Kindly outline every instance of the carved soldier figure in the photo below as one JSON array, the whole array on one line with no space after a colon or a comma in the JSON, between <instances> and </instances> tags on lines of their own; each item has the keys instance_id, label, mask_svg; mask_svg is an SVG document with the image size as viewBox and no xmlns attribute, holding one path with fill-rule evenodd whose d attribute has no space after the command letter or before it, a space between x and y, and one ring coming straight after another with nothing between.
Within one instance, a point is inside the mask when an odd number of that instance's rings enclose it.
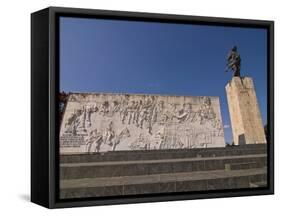
<instances>
[{"instance_id":1,"label":"carved soldier figure","mask_svg":"<svg viewBox=\"0 0 281 216\"><path fill-rule=\"evenodd\" d=\"M122 101L122 105L120 109L120 117L123 124L124 124L128 113L128 105L129 97L127 94L124 99Z\"/></svg>"},{"instance_id":2,"label":"carved soldier figure","mask_svg":"<svg viewBox=\"0 0 281 216\"><path fill-rule=\"evenodd\" d=\"M227 66L225 72L226 72L230 69L232 70L233 74L233 76L237 76L240 77L241 58L240 57L239 53L237 52L237 48L235 45L230 51L227 57Z\"/></svg>"},{"instance_id":3,"label":"carved soldier figure","mask_svg":"<svg viewBox=\"0 0 281 216\"><path fill-rule=\"evenodd\" d=\"M192 106L192 105L188 103L184 103L183 106L183 108L177 112L179 113L177 114L175 114L172 116L176 118L180 121L178 122L183 122L189 119L191 114Z\"/></svg>"},{"instance_id":4,"label":"carved soldier figure","mask_svg":"<svg viewBox=\"0 0 281 216\"><path fill-rule=\"evenodd\" d=\"M133 121L132 119L133 123L133 124L137 123L137 116L139 104L139 101L135 101L135 103L133 109Z\"/></svg>"},{"instance_id":5,"label":"carved soldier figure","mask_svg":"<svg viewBox=\"0 0 281 216\"><path fill-rule=\"evenodd\" d=\"M72 113L70 117L68 118L66 123L65 124L65 128L66 128L65 132L68 133L73 133L71 134L76 135L76 126L75 122L78 116L78 112L74 111L76 112Z\"/></svg>"},{"instance_id":6,"label":"carved soldier figure","mask_svg":"<svg viewBox=\"0 0 281 216\"><path fill-rule=\"evenodd\" d=\"M113 100L112 114L113 114L119 111L120 109L120 104L116 99L114 102Z\"/></svg>"},{"instance_id":7,"label":"carved soldier figure","mask_svg":"<svg viewBox=\"0 0 281 216\"><path fill-rule=\"evenodd\" d=\"M203 101L201 106L200 107L199 114L198 112L200 119L200 124L202 124L206 122L206 120L211 120L216 118L216 115L213 110L211 104L211 99L208 97L202 97Z\"/></svg>"},{"instance_id":8,"label":"carved soldier figure","mask_svg":"<svg viewBox=\"0 0 281 216\"><path fill-rule=\"evenodd\" d=\"M135 112L134 118L134 122L138 128L139 126L139 118L142 107L142 100L138 100L140 101L137 101Z\"/></svg>"},{"instance_id":9,"label":"carved soldier figure","mask_svg":"<svg viewBox=\"0 0 281 216\"><path fill-rule=\"evenodd\" d=\"M152 134L152 124L153 118L152 120L153 115L153 111L155 107L155 100L154 96L151 96L151 98L148 98L146 105L146 115L145 119L147 123L147 127L149 134Z\"/></svg>"},{"instance_id":10,"label":"carved soldier figure","mask_svg":"<svg viewBox=\"0 0 281 216\"><path fill-rule=\"evenodd\" d=\"M154 107L152 114L152 122L154 123L158 122L162 120L162 116L164 111L164 101L162 100L158 101L157 101L156 105Z\"/></svg>"},{"instance_id":11,"label":"carved soldier figure","mask_svg":"<svg viewBox=\"0 0 281 216\"><path fill-rule=\"evenodd\" d=\"M96 108L94 107L86 106L85 110L84 110L86 117L85 116L86 120L85 118L86 123L86 126L89 127L91 126L91 116L96 110Z\"/></svg>"},{"instance_id":12,"label":"carved soldier figure","mask_svg":"<svg viewBox=\"0 0 281 216\"><path fill-rule=\"evenodd\" d=\"M130 137L130 130L129 132L128 128L123 129L117 136L114 135L111 141L112 145L112 151L115 151L117 145L120 143L122 139L124 139L128 137Z\"/></svg>"},{"instance_id":13,"label":"carved soldier figure","mask_svg":"<svg viewBox=\"0 0 281 216\"><path fill-rule=\"evenodd\" d=\"M142 108L139 114L139 120L138 124L142 130L143 127L143 125L146 115L146 110Z\"/></svg>"},{"instance_id":14,"label":"carved soldier figure","mask_svg":"<svg viewBox=\"0 0 281 216\"><path fill-rule=\"evenodd\" d=\"M94 147L94 152L98 152L100 151L100 147L102 143L102 135L99 133L98 133L97 129L93 129L95 130L91 131L87 139L86 140L86 152L92 152L92 148Z\"/></svg>"},{"instance_id":15,"label":"carved soldier figure","mask_svg":"<svg viewBox=\"0 0 281 216\"><path fill-rule=\"evenodd\" d=\"M100 112L104 115L103 116L107 115L109 112L109 102L108 101L104 101L101 106Z\"/></svg>"},{"instance_id":16,"label":"carved soldier figure","mask_svg":"<svg viewBox=\"0 0 281 216\"><path fill-rule=\"evenodd\" d=\"M163 126L155 135L154 139L154 143L153 148L156 149L162 149L164 148L165 138L165 131Z\"/></svg>"},{"instance_id":17,"label":"carved soldier figure","mask_svg":"<svg viewBox=\"0 0 281 216\"><path fill-rule=\"evenodd\" d=\"M111 121L105 131L103 135L103 140L105 145L106 144L112 146L113 144L113 142L112 141L115 136L115 133L113 129L113 122Z\"/></svg>"},{"instance_id":18,"label":"carved soldier figure","mask_svg":"<svg viewBox=\"0 0 281 216\"><path fill-rule=\"evenodd\" d=\"M133 120L134 113L135 107L135 101L130 101L130 102L127 109L128 121L129 126Z\"/></svg>"},{"instance_id":19,"label":"carved soldier figure","mask_svg":"<svg viewBox=\"0 0 281 216\"><path fill-rule=\"evenodd\" d=\"M79 133L77 134L85 134L87 131L85 125L86 127L86 109L84 105L82 108L83 109L78 110L77 113L77 117L75 121L75 122L77 126L77 130L75 130Z\"/></svg>"},{"instance_id":20,"label":"carved soldier figure","mask_svg":"<svg viewBox=\"0 0 281 216\"><path fill-rule=\"evenodd\" d=\"M143 124L146 123L148 123L146 122L150 119L148 118L150 109L149 109L151 105L151 102L149 98L145 98L143 103L142 108L140 112L139 119L140 117L139 122L140 128L143 128Z\"/></svg>"}]
</instances>

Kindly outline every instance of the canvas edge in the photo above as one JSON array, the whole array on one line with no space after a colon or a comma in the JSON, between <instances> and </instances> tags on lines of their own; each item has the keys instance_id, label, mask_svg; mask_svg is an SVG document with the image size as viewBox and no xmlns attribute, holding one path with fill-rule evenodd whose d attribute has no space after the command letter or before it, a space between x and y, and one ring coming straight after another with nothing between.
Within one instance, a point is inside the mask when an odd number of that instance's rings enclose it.
<instances>
[{"instance_id":1,"label":"canvas edge","mask_svg":"<svg viewBox=\"0 0 281 216\"><path fill-rule=\"evenodd\" d=\"M274 126L274 102L274 72L274 21L237 19L229 18L206 17L164 14L146 13L134 12L116 11L70 8L52 7L43 10L47 10L49 18L48 29L49 27L49 45L48 54L49 66L48 70L43 68L44 71L47 70L49 74L48 80L49 86L49 110L50 117L48 123L49 139L48 159L46 163L48 163L48 180L43 180L49 183L48 194L42 195L48 198L48 203L39 202L31 198L31 201L49 208L79 207L88 206L122 204L154 202L184 200L235 197L257 195L263 195L274 194L274 136L273 132ZM143 19L165 21L183 22L187 21L192 22L210 24L233 25L237 26L239 25L253 27L259 27L268 28L269 35L268 44L269 44L268 51L269 58L268 67L268 92L269 96L268 111L268 116L270 120L269 128L270 136L270 147L268 148L269 158L269 183L268 187L257 190L225 191L219 191L194 193L163 195L154 196L150 195L143 197L106 198L94 200L61 201L56 198L58 186L56 177L58 176L57 167L58 162L55 129L56 112L55 107L56 102L55 99L57 77L57 64L58 58L56 58L57 54L56 39L56 17L60 14L95 16L122 17L128 19ZM33 154L33 163L35 158L41 158L38 156L34 156L34 150ZM32 137L39 136L34 134L32 129ZM37 175L33 171L32 176ZM32 99L32 104L36 102ZM34 114L32 118L37 118Z\"/></svg>"}]
</instances>

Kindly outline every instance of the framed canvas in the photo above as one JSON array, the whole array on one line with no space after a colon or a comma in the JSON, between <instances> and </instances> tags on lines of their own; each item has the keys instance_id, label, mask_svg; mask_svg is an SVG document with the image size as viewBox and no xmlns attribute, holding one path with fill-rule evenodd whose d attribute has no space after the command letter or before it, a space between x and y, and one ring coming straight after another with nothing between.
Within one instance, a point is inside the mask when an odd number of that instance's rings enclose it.
<instances>
[{"instance_id":1,"label":"framed canvas","mask_svg":"<svg viewBox=\"0 0 281 216\"><path fill-rule=\"evenodd\" d=\"M31 14L31 130L31 202L50 208L195 199L274 194L274 136L273 76L274 64L274 21L269 21L143 13L51 7Z\"/></svg>"}]
</instances>

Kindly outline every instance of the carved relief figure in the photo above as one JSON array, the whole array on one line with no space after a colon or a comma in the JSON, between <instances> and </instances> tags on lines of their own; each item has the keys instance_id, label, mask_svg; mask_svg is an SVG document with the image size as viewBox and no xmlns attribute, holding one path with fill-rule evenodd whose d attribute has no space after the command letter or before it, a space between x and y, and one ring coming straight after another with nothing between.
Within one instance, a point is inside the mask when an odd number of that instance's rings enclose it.
<instances>
[{"instance_id":1,"label":"carved relief figure","mask_svg":"<svg viewBox=\"0 0 281 216\"><path fill-rule=\"evenodd\" d=\"M113 103L112 111L112 115L115 113L119 112L120 108L120 102L119 102L116 100L114 100Z\"/></svg>"},{"instance_id":2,"label":"carved relief figure","mask_svg":"<svg viewBox=\"0 0 281 216\"><path fill-rule=\"evenodd\" d=\"M138 112L139 105L139 101L135 101L135 103L133 107L133 111L132 109L133 113L133 124L137 124Z\"/></svg>"},{"instance_id":3,"label":"carved relief figure","mask_svg":"<svg viewBox=\"0 0 281 216\"><path fill-rule=\"evenodd\" d=\"M142 109L143 103L143 101L141 100L139 100L137 106L136 107L135 122L136 126L139 127L140 125L140 114Z\"/></svg>"},{"instance_id":4,"label":"carved relief figure","mask_svg":"<svg viewBox=\"0 0 281 216\"><path fill-rule=\"evenodd\" d=\"M146 119L147 113L147 109L143 107L145 106L142 104L141 109L139 115L139 120L138 124L142 130L144 122Z\"/></svg>"},{"instance_id":5,"label":"carved relief figure","mask_svg":"<svg viewBox=\"0 0 281 216\"><path fill-rule=\"evenodd\" d=\"M131 122L133 122L135 107L135 101L130 101L128 106L127 111L128 123L130 126Z\"/></svg>"},{"instance_id":6,"label":"carved relief figure","mask_svg":"<svg viewBox=\"0 0 281 216\"><path fill-rule=\"evenodd\" d=\"M87 132L85 126L85 122L86 116L84 110L85 112L85 108L83 106L83 110L79 109L73 113L72 113L70 117L67 121L65 125L66 131L66 133L72 133L74 135L79 134L83 134Z\"/></svg>"},{"instance_id":7,"label":"carved relief figure","mask_svg":"<svg viewBox=\"0 0 281 216\"><path fill-rule=\"evenodd\" d=\"M130 149L133 150L146 150L150 149L150 141L147 139L145 137L143 133L140 133L138 138L129 145Z\"/></svg>"},{"instance_id":8,"label":"carved relief figure","mask_svg":"<svg viewBox=\"0 0 281 216\"><path fill-rule=\"evenodd\" d=\"M85 112L84 110L86 117L85 115L86 120L85 118L86 122L86 126L87 128L91 127L92 123L91 122L91 115L99 109L94 105L93 107L87 106L86 105Z\"/></svg>"},{"instance_id":9,"label":"carved relief figure","mask_svg":"<svg viewBox=\"0 0 281 216\"><path fill-rule=\"evenodd\" d=\"M193 148L195 144L194 139L194 133L193 129L187 128L186 128L184 132L185 136L185 147L188 148Z\"/></svg>"},{"instance_id":10,"label":"carved relief figure","mask_svg":"<svg viewBox=\"0 0 281 216\"><path fill-rule=\"evenodd\" d=\"M87 139L86 140L86 152L99 152L100 150L101 145L103 141L102 139L102 135L99 133L98 133L97 129L93 129L95 130L91 131ZM94 150L91 149L95 148L94 149Z\"/></svg>"},{"instance_id":11,"label":"carved relief figure","mask_svg":"<svg viewBox=\"0 0 281 216\"><path fill-rule=\"evenodd\" d=\"M108 115L109 111L109 102L108 101L104 101L101 106L100 112L101 112L103 116L104 116Z\"/></svg>"},{"instance_id":12,"label":"carved relief figure","mask_svg":"<svg viewBox=\"0 0 281 216\"><path fill-rule=\"evenodd\" d=\"M163 118L164 112L164 102L165 101L161 100L160 101L159 100L154 108L152 118L153 123L160 122L165 119Z\"/></svg>"},{"instance_id":13,"label":"carved relief figure","mask_svg":"<svg viewBox=\"0 0 281 216\"><path fill-rule=\"evenodd\" d=\"M216 136L223 136L223 128L220 120L218 119L214 119L216 120L212 121L212 126L216 129L217 129L215 134L213 135Z\"/></svg>"},{"instance_id":14,"label":"carved relief figure","mask_svg":"<svg viewBox=\"0 0 281 216\"><path fill-rule=\"evenodd\" d=\"M209 144L213 143L212 142L212 138L211 133L201 132L202 133L198 133L196 136L197 140L196 143L201 147L207 148Z\"/></svg>"},{"instance_id":15,"label":"carved relief figure","mask_svg":"<svg viewBox=\"0 0 281 216\"><path fill-rule=\"evenodd\" d=\"M72 133L70 134L76 135L76 125L75 123L78 113L75 112L71 114L70 118L67 119L65 124L64 127L66 128L65 132L68 133Z\"/></svg>"},{"instance_id":16,"label":"carved relief figure","mask_svg":"<svg viewBox=\"0 0 281 216\"><path fill-rule=\"evenodd\" d=\"M178 111L178 113L173 115L173 118L176 118L180 121L178 122L183 122L189 120L189 119L191 116L192 109L192 105L187 103L184 103L183 106L183 108Z\"/></svg>"},{"instance_id":17,"label":"carved relief figure","mask_svg":"<svg viewBox=\"0 0 281 216\"><path fill-rule=\"evenodd\" d=\"M85 128L85 122L86 116L84 110L85 112L85 108L83 107L81 111L81 109L77 111L77 117L75 121L76 128L76 132L79 134L83 134L87 132Z\"/></svg>"},{"instance_id":18,"label":"carved relief figure","mask_svg":"<svg viewBox=\"0 0 281 216\"><path fill-rule=\"evenodd\" d=\"M115 150L117 145L124 139L130 137L130 133L128 129L126 128L122 130L117 136L113 138L113 142L112 151L113 151Z\"/></svg>"},{"instance_id":19,"label":"carved relief figure","mask_svg":"<svg viewBox=\"0 0 281 216\"><path fill-rule=\"evenodd\" d=\"M166 128L162 127L155 133L153 141L151 145L151 149L162 149L164 147L165 137L165 129Z\"/></svg>"},{"instance_id":20,"label":"carved relief figure","mask_svg":"<svg viewBox=\"0 0 281 216\"><path fill-rule=\"evenodd\" d=\"M149 134L153 135L152 134L152 126L154 122L153 121L153 113L155 105L155 97L153 96L151 96L151 98L148 102L147 107L148 111L147 120L146 118L147 122L147 126Z\"/></svg>"},{"instance_id":21,"label":"carved relief figure","mask_svg":"<svg viewBox=\"0 0 281 216\"><path fill-rule=\"evenodd\" d=\"M103 134L103 140L104 144L106 144L110 146L113 146L113 138L115 137L115 133L113 129L113 122L111 121L108 126L105 130Z\"/></svg>"},{"instance_id":22,"label":"carved relief figure","mask_svg":"<svg viewBox=\"0 0 281 216\"><path fill-rule=\"evenodd\" d=\"M128 110L128 104L129 96L126 95L124 99L122 101L122 105L120 111L120 115L122 123L125 124L125 120L127 116Z\"/></svg>"},{"instance_id":23,"label":"carved relief figure","mask_svg":"<svg viewBox=\"0 0 281 216\"><path fill-rule=\"evenodd\" d=\"M87 106L83 106L82 109L75 110L67 120L64 126L66 129L66 133L70 133L74 135L79 134L85 134L87 131L87 127L88 129L91 125L91 114L97 111L97 109L94 105L94 107Z\"/></svg>"},{"instance_id":24,"label":"carved relief figure","mask_svg":"<svg viewBox=\"0 0 281 216\"><path fill-rule=\"evenodd\" d=\"M203 100L201 107L200 105L199 115L200 119L200 124L204 124L207 120L214 119L216 118L216 116L212 108L211 103L211 99L208 97L202 97L202 101Z\"/></svg>"}]
</instances>

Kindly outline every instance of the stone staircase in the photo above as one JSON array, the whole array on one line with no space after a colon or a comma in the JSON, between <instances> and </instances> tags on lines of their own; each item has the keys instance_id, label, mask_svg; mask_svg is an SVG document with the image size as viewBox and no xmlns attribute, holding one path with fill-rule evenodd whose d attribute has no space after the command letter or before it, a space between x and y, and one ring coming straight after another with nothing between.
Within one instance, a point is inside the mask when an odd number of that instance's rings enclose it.
<instances>
[{"instance_id":1,"label":"stone staircase","mask_svg":"<svg viewBox=\"0 0 281 216\"><path fill-rule=\"evenodd\" d=\"M60 198L77 198L107 196L161 193L192 191L200 191L241 188L258 187L262 187L266 186L267 172L267 150L266 145L258 144L250 145L220 148L171 150L127 151L86 154L64 155L60 155Z\"/></svg>"}]
</instances>

